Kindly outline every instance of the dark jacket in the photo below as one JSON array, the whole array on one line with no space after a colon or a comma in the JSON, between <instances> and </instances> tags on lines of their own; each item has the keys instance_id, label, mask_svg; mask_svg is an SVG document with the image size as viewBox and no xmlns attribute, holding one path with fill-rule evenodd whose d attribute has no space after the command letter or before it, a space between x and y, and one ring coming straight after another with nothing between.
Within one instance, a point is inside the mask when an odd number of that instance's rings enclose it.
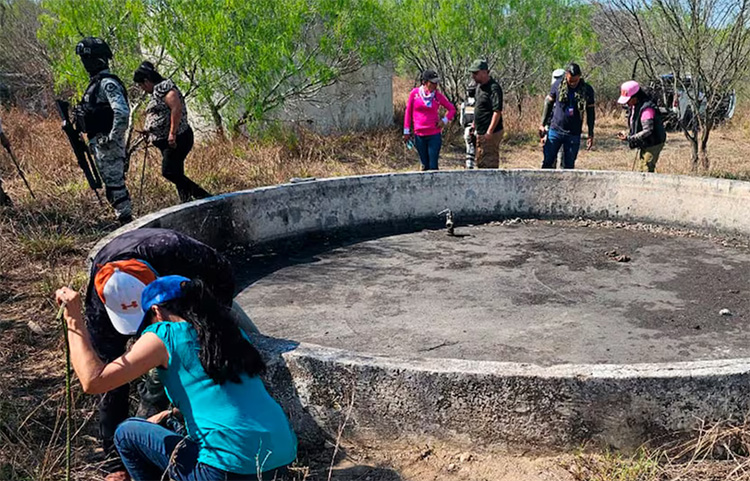
<instances>
[{"instance_id":1,"label":"dark jacket","mask_svg":"<svg viewBox=\"0 0 750 481\"><path fill-rule=\"evenodd\" d=\"M629 118L630 124L630 130L628 138L628 144L631 149L640 148L646 148L661 144L666 141L666 131L657 105L651 99L647 99L638 103L632 107ZM655 115L651 128L644 132L644 126L641 117L641 113L648 108L653 108Z\"/></svg>"},{"instance_id":2,"label":"dark jacket","mask_svg":"<svg viewBox=\"0 0 750 481\"><path fill-rule=\"evenodd\" d=\"M205 282L220 302L230 307L234 294L235 284L231 265L227 259L213 248L179 232L167 229L151 228L144 228L129 231L115 238L98 253L92 264L85 302L85 315L87 324L92 336L92 342L102 358L110 361L123 353L119 347L129 337L118 333L111 324L103 304L95 290L94 280L100 266L109 262L127 259L139 259L148 262L156 271L159 276L170 275L181 275L192 279L198 278ZM103 344L110 339L116 339L121 342L114 342L118 347L113 351Z\"/></svg>"},{"instance_id":3,"label":"dark jacket","mask_svg":"<svg viewBox=\"0 0 750 481\"><path fill-rule=\"evenodd\" d=\"M191 279L198 278L205 282L220 302L230 307L234 295L235 283L230 262L213 248L176 231L157 228L145 228L129 231L115 238L100 251L93 260L85 302L85 316L92 344L104 362L110 362L123 354L130 336L122 335L113 327L103 304L94 287L94 279L101 265L114 261L134 258L146 261L155 269L158 275L182 275ZM129 409L129 385L125 384L105 394L99 404L99 427L105 453L113 451L113 438L117 426L128 417ZM141 387L141 409L164 409L167 401L160 386L149 386L148 379Z\"/></svg>"},{"instance_id":4,"label":"dark jacket","mask_svg":"<svg viewBox=\"0 0 750 481\"><path fill-rule=\"evenodd\" d=\"M482 135L486 134L490 126L493 115L496 111L501 112L503 109L503 95L502 88L491 76L488 82L477 86L475 98L474 117L475 130L477 135ZM492 134L503 130L503 119L501 116Z\"/></svg>"}]
</instances>

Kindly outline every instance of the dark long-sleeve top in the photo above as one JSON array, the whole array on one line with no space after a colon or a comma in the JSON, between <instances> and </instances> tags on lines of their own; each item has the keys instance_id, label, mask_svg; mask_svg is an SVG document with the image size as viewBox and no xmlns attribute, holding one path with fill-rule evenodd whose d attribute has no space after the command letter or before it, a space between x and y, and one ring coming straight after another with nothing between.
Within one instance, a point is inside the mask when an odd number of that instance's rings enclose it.
<instances>
[{"instance_id":1,"label":"dark long-sleeve top","mask_svg":"<svg viewBox=\"0 0 750 481\"><path fill-rule=\"evenodd\" d=\"M143 228L129 231L115 238L98 252L92 264L85 302L85 317L90 330L97 331L107 337L119 335L111 324L103 304L94 287L94 279L101 265L114 261L129 259L137 259L146 261L154 268L159 276L172 275L180 275L193 279L201 279L211 290L219 301L230 307L234 295L235 283L230 262L221 254L211 247L188 236L173 230L157 228Z\"/></svg>"}]
</instances>

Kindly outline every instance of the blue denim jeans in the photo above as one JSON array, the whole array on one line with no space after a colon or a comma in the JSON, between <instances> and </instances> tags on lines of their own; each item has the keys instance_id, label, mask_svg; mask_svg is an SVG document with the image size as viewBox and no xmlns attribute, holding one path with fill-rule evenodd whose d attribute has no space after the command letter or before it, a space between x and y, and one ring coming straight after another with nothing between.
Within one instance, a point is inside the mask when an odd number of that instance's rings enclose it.
<instances>
[{"instance_id":1,"label":"blue denim jeans","mask_svg":"<svg viewBox=\"0 0 750 481\"><path fill-rule=\"evenodd\" d=\"M438 170L438 160L442 142L442 138L441 134L424 136L415 135L415 146L419 155L422 166L422 170Z\"/></svg>"},{"instance_id":2,"label":"blue denim jeans","mask_svg":"<svg viewBox=\"0 0 750 481\"><path fill-rule=\"evenodd\" d=\"M115 433L115 445L128 472L135 481L161 480L165 472L169 469L169 479L177 481L192 481L259 480L255 474L235 474L198 462L199 445L195 442L163 427L140 418L130 418L119 425ZM275 471L281 474L287 470L284 468L261 474L263 479L274 479ZM172 463L169 462L176 447L177 449Z\"/></svg>"},{"instance_id":3,"label":"blue denim jeans","mask_svg":"<svg viewBox=\"0 0 750 481\"><path fill-rule=\"evenodd\" d=\"M544 158L542 166L543 169L554 169L556 165L558 152L562 147L564 154L563 158L564 162L563 168L568 169L574 169L575 163L580 146L581 139L580 135L572 135L561 132L551 128L548 133L547 140L544 146Z\"/></svg>"}]
</instances>

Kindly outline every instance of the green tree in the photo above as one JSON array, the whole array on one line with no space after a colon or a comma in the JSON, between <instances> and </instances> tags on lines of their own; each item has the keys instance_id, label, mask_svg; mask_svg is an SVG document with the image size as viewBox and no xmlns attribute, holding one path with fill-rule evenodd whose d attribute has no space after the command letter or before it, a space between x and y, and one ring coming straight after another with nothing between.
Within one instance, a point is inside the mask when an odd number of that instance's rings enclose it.
<instances>
[{"instance_id":1,"label":"green tree","mask_svg":"<svg viewBox=\"0 0 750 481\"><path fill-rule=\"evenodd\" d=\"M106 40L114 52L114 57L110 65L113 71L124 79L128 79L141 60L139 26L147 20L146 3L136 0L44 0L42 4L43 12L40 17L41 27L38 33L40 39L46 47L53 70L56 89L71 89L81 95L88 84L88 76L75 52L75 45L85 36L96 36Z\"/></svg>"},{"instance_id":2,"label":"green tree","mask_svg":"<svg viewBox=\"0 0 750 481\"><path fill-rule=\"evenodd\" d=\"M59 85L81 85L78 79L83 76L72 51L72 45L84 34L98 34L113 44L118 69L128 75L144 57L150 59L166 74L181 82L187 94L196 96L210 110L217 128L229 123L236 126L265 119L269 113L291 98L310 97L348 73L354 72L367 63L388 61L390 48L387 5L378 0L146 0L46 0L43 5L47 12L41 36L53 54L53 65Z\"/></svg>"},{"instance_id":3,"label":"green tree","mask_svg":"<svg viewBox=\"0 0 750 481\"><path fill-rule=\"evenodd\" d=\"M520 117L523 97L540 91L548 91L552 70L564 67L570 62L586 63L587 55L596 49L596 43L589 20L592 9L590 6L559 0L515 0L510 3L504 27L508 32L508 42L500 54L498 64L503 76L504 88L513 95L517 112Z\"/></svg>"},{"instance_id":4,"label":"green tree","mask_svg":"<svg viewBox=\"0 0 750 481\"><path fill-rule=\"evenodd\" d=\"M589 7L565 0L458 0L451 2L440 2L436 0L404 0L399 3L396 17L400 36L398 44L403 66L420 71L429 68L436 68L444 80L443 89L450 100L455 102L464 96L464 89L469 78L467 69L475 58L486 58L497 74L502 74L505 91L516 92L519 99L540 84L540 78L548 79L550 71L576 58L582 58L587 49L591 48L593 41L587 19Z\"/></svg>"}]
</instances>

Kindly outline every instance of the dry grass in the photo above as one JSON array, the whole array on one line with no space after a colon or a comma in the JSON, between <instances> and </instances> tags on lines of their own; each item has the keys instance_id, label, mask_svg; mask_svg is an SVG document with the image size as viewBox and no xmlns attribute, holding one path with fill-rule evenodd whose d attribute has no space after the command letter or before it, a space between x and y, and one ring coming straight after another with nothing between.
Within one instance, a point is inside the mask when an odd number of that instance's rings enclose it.
<instances>
[{"instance_id":1,"label":"dry grass","mask_svg":"<svg viewBox=\"0 0 750 481\"><path fill-rule=\"evenodd\" d=\"M86 280L85 255L97 240L117 227L107 205L99 205L85 183L56 120L12 110L3 114L3 123L18 158L38 198L32 200L4 152L0 152L0 175L17 208L0 211L0 363L0 480L58 480L64 464L62 459L61 418L64 363L58 328L54 321L55 311L49 300L56 287L66 283L81 288ZM418 169L417 154L403 148L400 125L403 120L403 101L413 81L396 79L394 127L381 130L326 137L307 132L272 128L256 139L209 140L197 145L187 160L186 173L210 192L219 193L285 182L294 177L326 177ZM160 157L155 148L134 153L128 179L136 216L178 203L175 189L160 176ZM716 130L711 146L714 176L750 179L750 109L744 109L733 122ZM542 99L529 99L523 106L524 115L506 114L507 141L503 146L504 168L538 168L542 157L535 133ZM581 152L577 166L589 169L630 170L634 155L615 140L615 133L624 128L624 119L616 113L599 113L596 147L592 152ZM76 427L82 429L74 444L78 479L90 479L96 467L92 423L85 423L94 411L93 398L77 396ZM657 170L667 173L688 173L690 164L689 145L679 134L672 133ZM463 142L460 130L455 125L448 131L440 168L461 168L463 161ZM616 460L604 458L605 467L621 462L650 467L652 457ZM745 440L748 431L745 424L720 433L732 432ZM705 449L701 448L696 458L682 466L698 467ZM317 471L306 465L299 468L300 478ZM744 460L739 450L731 449L737 463ZM714 446L729 438L715 434ZM664 473L664 458L659 458L659 473ZM145 164L145 175L141 194L141 172Z\"/></svg>"},{"instance_id":2,"label":"dry grass","mask_svg":"<svg viewBox=\"0 0 750 481\"><path fill-rule=\"evenodd\" d=\"M0 480L57 480L64 465L61 418L64 365L58 327L53 321L55 310L50 302L53 291L64 284L82 288L86 281L85 255L99 238L118 227L108 207L98 204L78 169L57 121L12 110L3 114L3 123L14 150L36 194L36 199L31 198L11 163L0 156L0 172L6 189L15 202L15 209L0 211L0 271L0 362L4 367L0 374ZM406 160L399 135L387 130L329 137L274 128L252 141L242 138L225 141L208 141L196 146L187 163L187 174L211 192L220 193L285 182L294 177L324 177L404 170L415 166L415 159ZM142 215L179 202L174 187L160 176L160 155L156 149L138 150L132 157L128 181L136 215ZM90 479L97 466L93 427L87 424L76 441L75 465L79 479ZM93 398L87 397L84 405L75 412L78 425L93 414ZM296 473L310 472L309 467L301 467ZM141 177L146 166L141 193Z\"/></svg>"},{"instance_id":3,"label":"dry grass","mask_svg":"<svg viewBox=\"0 0 750 481\"><path fill-rule=\"evenodd\" d=\"M580 453L564 463L566 468L573 476L576 481L733 481L750 480L750 420L735 423L726 421L709 424L702 423L693 431L682 436L682 440L654 446L644 446L634 454L628 456L616 453L592 454Z\"/></svg>"},{"instance_id":4,"label":"dry grass","mask_svg":"<svg viewBox=\"0 0 750 481\"><path fill-rule=\"evenodd\" d=\"M576 481L661 481L658 455L641 450L630 456L625 456L609 452L597 455L579 454L571 461L565 464L566 468Z\"/></svg>"}]
</instances>

